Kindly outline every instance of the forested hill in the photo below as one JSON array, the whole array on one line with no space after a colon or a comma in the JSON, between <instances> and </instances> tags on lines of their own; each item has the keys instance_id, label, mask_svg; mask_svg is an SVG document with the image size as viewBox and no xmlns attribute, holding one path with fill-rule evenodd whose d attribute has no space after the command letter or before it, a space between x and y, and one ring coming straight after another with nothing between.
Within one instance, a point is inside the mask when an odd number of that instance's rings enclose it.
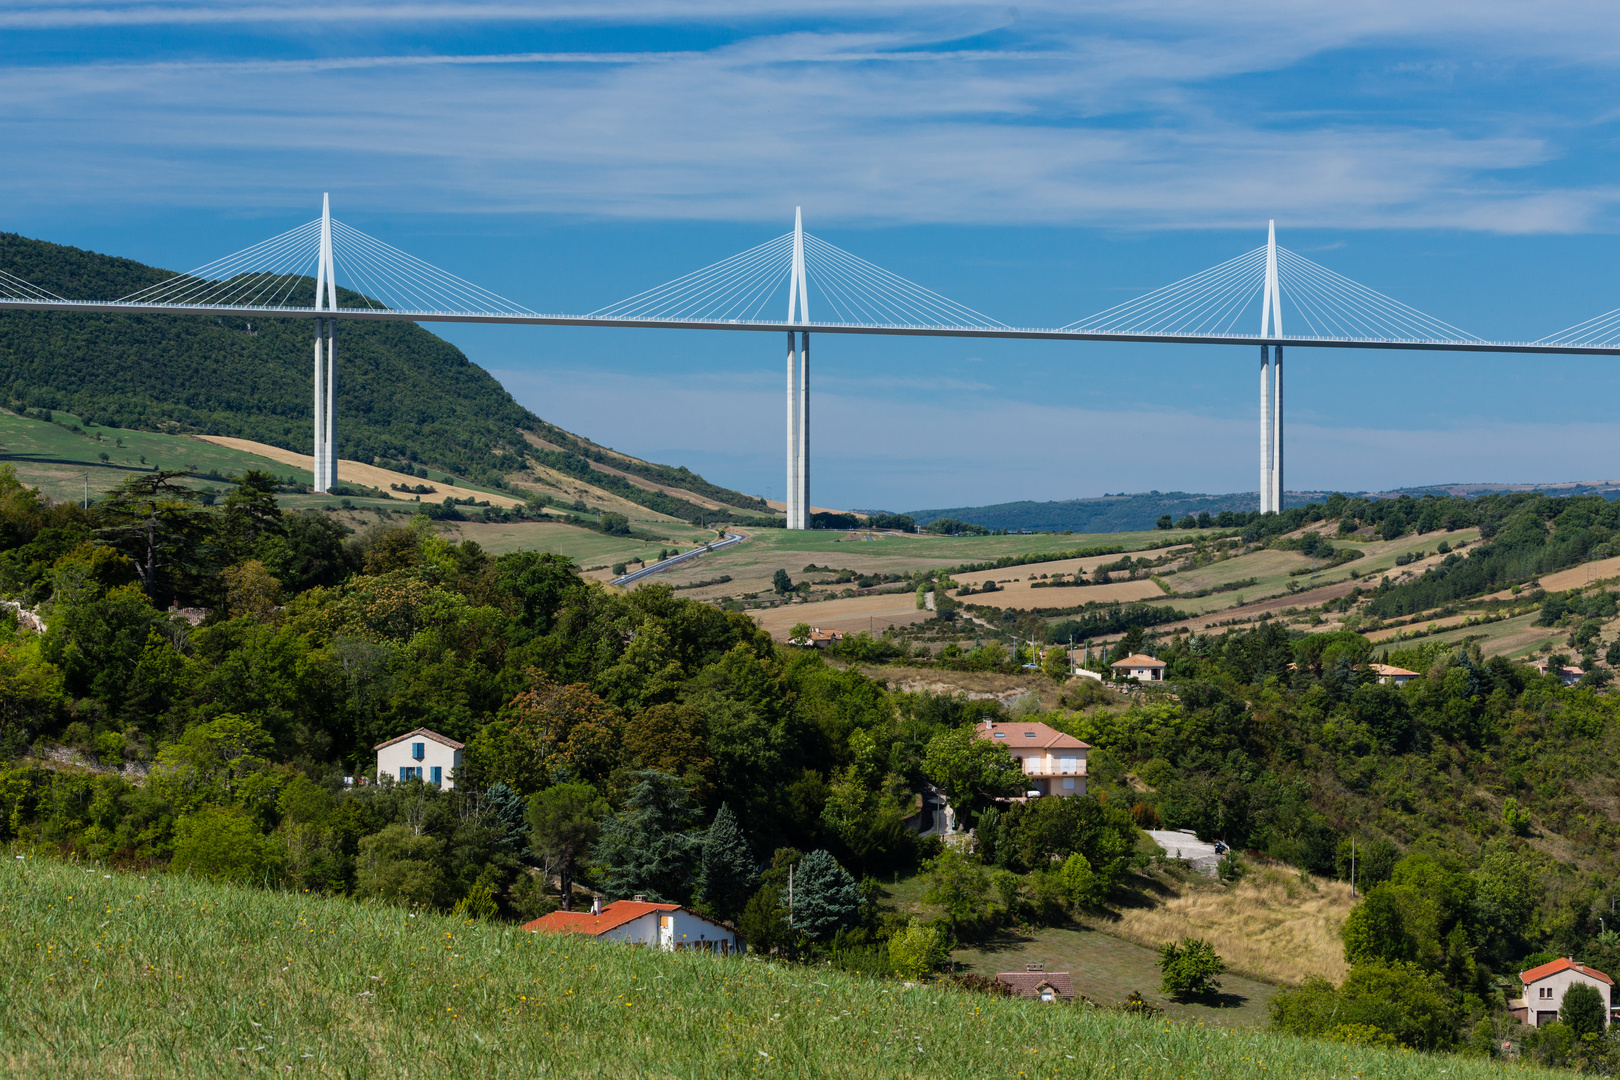
<instances>
[{"instance_id":1,"label":"forested hill","mask_svg":"<svg viewBox=\"0 0 1620 1080\"><path fill-rule=\"evenodd\" d=\"M993 529L1044 531L1122 532L1152 529L1160 517L1167 514L1175 519L1207 513L1213 517L1227 511L1246 515L1257 508L1257 493L1199 494L1151 491L1144 493L1106 494L1100 497L1057 501L1022 501L981 506L908 511L917 524L925 526L941 517ZM1471 497L1510 492L1541 493L1556 496L1595 494L1611 499L1620 496L1620 485L1610 482L1585 483L1519 484L1496 483L1448 484L1358 494L1371 499L1444 495ZM1328 492L1285 492L1284 508L1303 507L1322 500Z\"/></svg>"},{"instance_id":2,"label":"forested hill","mask_svg":"<svg viewBox=\"0 0 1620 1080\"><path fill-rule=\"evenodd\" d=\"M61 409L101 425L243 437L304 453L312 452L312 331L310 321L14 312L0 315L0 405L16 408ZM498 382L453 345L412 323L345 323L338 332L339 456L368 462L383 459L423 462L475 479L492 480L522 467L524 455L535 456L521 434L527 429L568 454L592 459L747 509L765 509L757 500L717 487L686 471L609 456L590 441L557 428L520 406ZM171 272L124 259L0 232L0 269L71 299L113 300L170 276ZM365 306L361 296L340 290L339 306ZM590 474L582 461L569 471Z\"/></svg>"},{"instance_id":3,"label":"forested hill","mask_svg":"<svg viewBox=\"0 0 1620 1080\"><path fill-rule=\"evenodd\" d=\"M1116 532L1152 529L1160 515L1169 514L1176 520L1188 514L1232 512L1249 513L1257 508L1257 496L1253 492L1219 495L1156 492L1110 495L1094 498L1044 502L1024 501L985 506L952 508L908 512L922 526L942 517L994 529L1046 531ZM1311 495L1290 492L1286 505L1303 505L1313 500Z\"/></svg>"}]
</instances>

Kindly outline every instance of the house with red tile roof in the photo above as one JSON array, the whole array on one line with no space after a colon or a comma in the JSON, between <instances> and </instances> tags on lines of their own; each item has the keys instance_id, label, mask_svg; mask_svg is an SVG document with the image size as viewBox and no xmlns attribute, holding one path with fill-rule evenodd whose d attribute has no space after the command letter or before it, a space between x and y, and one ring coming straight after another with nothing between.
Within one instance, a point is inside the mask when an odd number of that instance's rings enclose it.
<instances>
[{"instance_id":1,"label":"house with red tile roof","mask_svg":"<svg viewBox=\"0 0 1620 1080\"><path fill-rule=\"evenodd\" d=\"M1058 731L1043 723L1012 722L1000 723L987 720L975 730L976 736L1005 747L1019 763L1026 779L1025 797L1048 795L1084 795L1086 791L1086 755L1091 747L1078 739Z\"/></svg>"},{"instance_id":2,"label":"house with red tile roof","mask_svg":"<svg viewBox=\"0 0 1620 1080\"><path fill-rule=\"evenodd\" d=\"M460 766L464 744L424 728L419 728L376 745L378 781L387 776L402 782L414 778L449 790L454 787L453 773Z\"/></svg>"},{"instance_id":3,"label":"house with red tile roof","mask_svg":"<svg viewBox=\"0 0 1620 1080\"><path fill-rule=\"evenodd\" d=\"M664 951L701 950L723 955L746 952L746 943L738 931L728 924L705 917L676 904L654 903L638 898L617 901L589 912L556 911L525 924L523 929L533 932L582 935L605 941L616 941L657 948Z\"/></svg>"},{"instance_id":4,"label":"house with red tile roof","mask_svg":"<svg viewBox=\"0 0 1620 1080\"><path fill-rule=\"evenodd\" d=\"M1607 974L1569 958L1560 958L1521 973L1520 978L1525 993L1522 998L1509 1001L1509 1009L1520 1021L1535 1027L1557 1021L1565 993L1572 986L1578 984L1590 985L1598 990L1605 1004L1605 1024L1612 1015L1614 980Z\"/></svg>"},{"instance_id":5,"label":"house with red tile roof","mask_svg":"<svg viewBox=\"0 0 1620 1080\"><path fill-rule=\"evenodd\" d=\"M1075 996L1069 972L1007 972L995 974L996 980L1010 987L1014 996L1026 997L1049 1002L1071 999Z\"/></svg>"}]
</instances>

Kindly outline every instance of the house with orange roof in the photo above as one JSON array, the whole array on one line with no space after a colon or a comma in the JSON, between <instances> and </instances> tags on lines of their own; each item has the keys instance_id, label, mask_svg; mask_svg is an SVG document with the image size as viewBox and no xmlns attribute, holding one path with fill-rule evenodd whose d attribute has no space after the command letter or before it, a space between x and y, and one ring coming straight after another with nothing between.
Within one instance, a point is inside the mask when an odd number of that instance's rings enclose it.
<instances>
[{"instance_id":1,"label":"house with orange roof","mask_svg":"<svg viewBox=\"0 0 1620 1080\"><path fill-rule=\"evenodd\" d=\"M1402 685L1414 678L1418 677L1418 673L1402 668L1391 665L1379 663L1372 663L1367 665L1368 669L1375 677L1378 684L1387 684Z\"/></svg>"},{"instance_id":2,"label":"house with orange roof","mask_svg":"<svg viewBox=\"0 0 1620 1080\"><path fill-rule=\"evenodd\" d=\"M1559 666L1556 671L1563 685L1570 686L1577 684L1584 674L1583 669L1577 666ZM1543 675L1550 673L1551 668L1547 659L1538 659L1530 665Z\"/></svg>"},{"instance_id":3,"label":"house with orange roof","mask_svg":"<svg viewBox=\"0 0 1620 1080\"><path fill-rule=\"evenodd\" d=\"M999 723L988 720L975 730L975 735L1004 747L1019 763L1026 779L1026 796L1061 795L1085 795L1089 745L1072 736L1057 731L1044 723L1013 722Z\"/></svg>"},{"instance_id":4,"label":"house with orange roof","mask_svg":"<svg viewBox=\"0 0 1620 1080\"><path fill-rule=\"evenodd\" d=\"M1144 682L1162 681L1167 666L1164 662L1143 654L1134 654L1110 665L1117 675Z\"/></svg>"},{"instance_id":5,"label":"house with orange roof","mask_svg":"<svg viewBox=\"0 0 1620 1080\"><path fill-rule=\"evenodd\" d=\"M668 951L699 950L724 956L746 952L746 943L734 926L694 913L680 905L649 902L639 896L634 899L616 901L602 908L595 904L590 912L555 911L525 924L523 929L533 932L582 935L605 941L616 941Z\"/></svg>"},{"instance_id":6,"label":"house with orange roof","mask_svg":"<svg viewBox=\"0 0 1620 1080\"><path fill-rule=\"evenodd\" d=\"M1568 958L1560 958L1521 973L1520 979L1524 989L1524 997L1509 1001L1509 1010L1522 1022L1537 1027L1557 1021L1565 993L1572 985L1583 984L1597 988L1605 1004L1605 1024L1612 1018L1614 981L1610 976L1596 969Z\"/></svg>"},{"instance_id":7,"label":"house with orange roof","mask_svg":"<svg viewBox=\"0 0 1620 1080\"><path fill-rule=\"evenodd\" d=\"M424 728L419 728L376 745L377 759L377 778L392 777L401 783L414 778L449 790L454 787L454 772L460 766L464 744Z\"/></svg>"}]
</instances>

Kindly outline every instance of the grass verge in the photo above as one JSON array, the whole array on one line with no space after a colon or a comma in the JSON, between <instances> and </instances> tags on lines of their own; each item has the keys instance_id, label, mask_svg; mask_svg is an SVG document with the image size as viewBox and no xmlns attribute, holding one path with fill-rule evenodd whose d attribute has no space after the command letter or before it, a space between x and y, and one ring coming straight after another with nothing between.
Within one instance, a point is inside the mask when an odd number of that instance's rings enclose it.
<instances>
[{"instance_id":1,"label":"grass verge","mask_svg":"<svg viewBox=\"0 0 1620 1080\"><path fill-rule=\"evenodd\" d=\"M1342 1077L1364 1072L1394 1078L1446 1075L1452 1080L1501 1075L1497 1063L1369 1049L959 992L932 985L916 987L746 959L649 952L308 895L291 895L150 873L121 872L11 852L0 867L0 1059L7 1074L64 1077L376 1076L655 1077Z\"/></svg>"}]
</instances>

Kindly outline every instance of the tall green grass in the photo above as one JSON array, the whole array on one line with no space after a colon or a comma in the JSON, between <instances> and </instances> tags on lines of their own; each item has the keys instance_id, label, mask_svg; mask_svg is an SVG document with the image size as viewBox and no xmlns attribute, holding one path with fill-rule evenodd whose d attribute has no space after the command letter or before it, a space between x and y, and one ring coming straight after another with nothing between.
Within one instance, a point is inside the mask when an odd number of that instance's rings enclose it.
<instances>
[{"instance_id":1,"label":"tall green grass","mask_svg":"<svg viewBox=\"0 0 1620 1080\"><path fill-rule=\"evenodd\" d=\"M664 954L307 895L293 895L12 853L0 869L0 1060L7 1075L50 1077L743 1077L1186 1077L1478 1077L1534 1073L1484 1061L1358 1049L1255 1032L1159 1021L1081 1006L1045 1005L738 958Z\"/></svg>"}]
</instances>

